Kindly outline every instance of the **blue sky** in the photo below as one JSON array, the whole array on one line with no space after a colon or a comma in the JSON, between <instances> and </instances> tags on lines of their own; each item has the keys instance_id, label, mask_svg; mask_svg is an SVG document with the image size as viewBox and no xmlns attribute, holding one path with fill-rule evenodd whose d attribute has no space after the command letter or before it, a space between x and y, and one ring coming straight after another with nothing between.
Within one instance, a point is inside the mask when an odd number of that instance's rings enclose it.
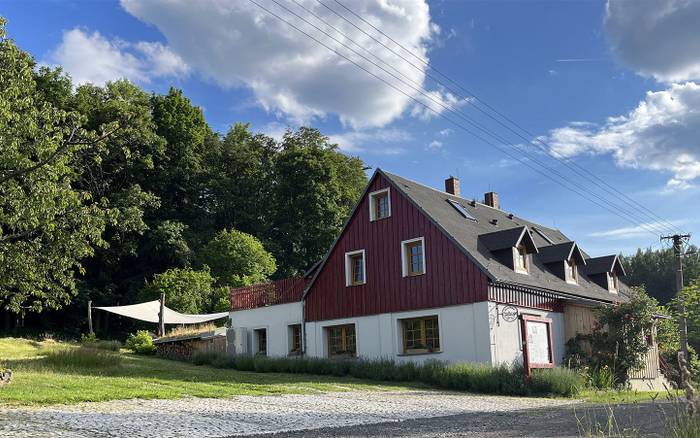
<instances>
[{"instance_id":1,"label":"blue sky","mask_svg":"<svg viewBox=\"0 0 700 438\"><path fill-rule=\"evenodd\" d=\"M331 136L347 154L358 155L367 163L441 189L450 173L460 177L464 196L481 198L485 191L498 191L504 209L564 231L593 256L659 245L658 238L644 229L658 220L617 198L619 190L684 232L700 232L700 188L700 84L700 33L693 29L700 20L700 2L668 0L649 2L430 1L396 0L380 4L370 0L348 0L343 3L429 63L430 69L356 19L365 34L330 10L353 17L333 0L299 0L276 0L338 38L360 53L386 65L381 71L269 0L255 0L436 110L435 114L246 1L47 1L0 1L0 14L7 18L9 35L42 64L61 65L78 81L99 83L125 76L150 91L165 92L171 85L180 88L203 110L212 128L223 133L234 122L248 122L256 130L279 136L285 128L308 124ZM449 117L468 127L465 117L482 125L527 165L505 155L443 118ZM530 144L477 111L486 102L542 140ZM439 84L428 77L437 75L435 69L479 97L478 101L444 78ZM562 186L567 184L618 213L597 206ZM591 172L616 189L602 190L586 172ZM531 169L535 160L546 163L548 178ZM392 47L415 65L411 66L366 34ZM405 79L402 84L385 74L387 67ZM670 231L668 225L652 224L653 231ZM334 27L314 21L309 10ZM568 161L568 167L551 158L552 154ZM568 183L550 180L561 174Z\"/></svg>"}]
</instances>

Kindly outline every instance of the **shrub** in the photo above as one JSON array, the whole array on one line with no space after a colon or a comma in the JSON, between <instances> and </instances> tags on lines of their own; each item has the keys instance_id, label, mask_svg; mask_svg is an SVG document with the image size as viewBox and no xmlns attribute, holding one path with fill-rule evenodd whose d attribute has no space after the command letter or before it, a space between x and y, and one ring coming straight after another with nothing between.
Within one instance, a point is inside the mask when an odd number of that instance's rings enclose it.
<instances>
[{"instance_id":1,"label":"shrub","mask_svg":"<svg viewBox=\"0 0 700 438\"><path fill-rule=\"evenodd\" d=\"M85 334L81 334L80 344L93 344L97 342L97 338L95 334L96 333L89 333Z\"/></svg>"},{"instance_id":2,"label":"shrub","mask_svg":"<svg viewBox=\"0 0 700 438\"><path fill-rule=\"evenodd\" d=\"M104 368L120 366L122 358L120 355L105 351L84 346L76 348L62 348L48 351L43 361L52 366L62 368Z\"/></svg>"},{"instance_id":3,"label":"shrub","mask_svg":"<svg viewBox=\"0 0 700 438\"><path fill-rule=\"evenodd\" d=\"M139 330L134 334L130 334L127 339L125 346L130 350L136 353L141 354L150 354L154 352L155 348L152 338L148 332L144 330Z\"/></svg>"},{"instance_id":4,"label":"shrub","mask_svg":"<svg viewBox=\"0 0 700 438\"><path fill-rule=\"evenodd\" d=\"M317 358L293 357L288 358L246 355L228 357L219 353L196 353L191 360L198 365L209 365L219 368L229 368L245 371L324 375L347 376L369 380L407 382L420 382L439 388L482 393L516 395L555 395L568 396L575 395L584 385L584 380L581 375L571 370L560 368L541 370L535 370L529 383L524 382L522 366L511 367L504 365L493 367L488 365L471 363L449 364L437 361L427 361L422 364L411 362L397 363L391 360L377 360L349 359L333 360Z\"/></svg>"}]
</instances>

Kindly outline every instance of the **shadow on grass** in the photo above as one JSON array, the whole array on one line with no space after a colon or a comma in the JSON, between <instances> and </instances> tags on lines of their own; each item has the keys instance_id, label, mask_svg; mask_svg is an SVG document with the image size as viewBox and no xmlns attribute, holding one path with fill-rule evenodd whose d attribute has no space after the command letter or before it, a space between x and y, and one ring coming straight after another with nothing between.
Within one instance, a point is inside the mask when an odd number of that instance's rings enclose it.
<instances>
[{"instance_id":1,"label":"shadow on grass","mask_svg":"<svg viewBox=\"0 0 700 438\"><path fill-rule=\"evenodd\" d=\"M343 377L326 375L279 373L263 373L223 368L216 368L204 365L198 366L189 363L153 357L140 356L128 353L122 355L122 363L104 367L82 367L69 364L51 363L44 357L4 360L5 365L19 374L23 371L54 372L70 376L108 377L141 379L155 379L163 381L178 381L225 385L230 383L264 386L284 384L316 384L347 385L360 384L368 386L388 386L409 389L429 389L428 384L405 382L389 382L361 379L348 376Z\"/></svg>"}]
</instances>

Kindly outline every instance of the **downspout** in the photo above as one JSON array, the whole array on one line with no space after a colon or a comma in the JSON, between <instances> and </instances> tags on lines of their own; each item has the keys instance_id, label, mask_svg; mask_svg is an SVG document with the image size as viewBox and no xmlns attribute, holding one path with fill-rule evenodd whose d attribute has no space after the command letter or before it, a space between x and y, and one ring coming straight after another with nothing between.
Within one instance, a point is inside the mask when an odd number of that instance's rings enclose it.
<instances>
[{"instance_id":1,"label":"downspout","mask_svg":"<svg viewBox=\"0 0 700 438\"><path fill-rule=\"evenodd\" d=\"M306 333L305 315L306 311L306 295L305 293L302 297L302 323L301 321L302 327L302 350L301 355L304 356L306 355L306 344L307 340Z\"/></svg>"}]
</instances>

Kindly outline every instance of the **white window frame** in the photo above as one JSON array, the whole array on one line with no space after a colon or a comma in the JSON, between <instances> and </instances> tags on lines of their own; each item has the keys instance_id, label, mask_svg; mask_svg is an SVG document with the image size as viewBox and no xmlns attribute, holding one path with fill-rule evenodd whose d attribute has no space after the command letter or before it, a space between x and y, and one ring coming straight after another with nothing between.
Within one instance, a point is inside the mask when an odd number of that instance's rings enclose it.
<instances>
[{"instance_id":1,"label":"white window frame","mask_svg":"<svg viewBox=\"0 0 700 438\"><path fill-rule=\"evenodd\" d=\"M390 188L386 188L369 193L369 217L370 221L375 221L391 217L392 208L391 207L391 195ZM375 196L386 193L387 197L388 213L386 217L381 218L377 218L376 206L375 200Z\"/></svg>"},{"instance_id":2,"label":"white window frame","mask_svg":"<svg viewBox=\"0 0 700 438\"><path fill-rule=\"evenodd\" d=\"M618 291L618 287L617 289L615 282L616 284L615 278L612 277L616 274L613 273L615 272L608 272L607 271L606 276L608 287L609 292L613 293L617 293ZM619 278L618 281L619 283Z\"/></svg>"},{"instance_id":3,"label":"white window frame","mask_svg":"<svg viewBox=\"0 0 700 438\"><path fill-rule=\"evenodd\" d=\"M524 274L529 275L529 266L530 262L528 259L527 249L522 243L517 246L512 247L513 253L513 268L516 273ZM522 246L526 248L524 260L524 267L520 268L518 265L518 261L520 257L519 248Z\"/></svg>"},{"instance_id":4,"label":"white window frame","mask_svg":"<svg viewBox=\"0 0 700 438\"><path fill-rule=\"evenodd\" d=\"M579 275L578 270L578 264L573 259L569 260L564 260L564 274L566 282L570 284L578 284L578 279ZM569 262L571 262L571 271L569 268Z\"/></svg>"},{"instance_id":5,"label":"white window frame","mask_svg":"<svg viewBox=\"0 0 700 438\"><path fill-rule=\"evenodd\" d=\"M406 247L408 244L420 241L421 243L423 262L423 271L421 274L417 274L411 275L411 277L415 276L424 275L427 271L427 262L425 246L425 240L423 236L420 237L402 241L400 247L401 251L402 269L402 277L409 277L408 261L406 253Z\"/></svg>"},{"instance_id":6,"label":"white window frame","mask_svg":"<svg viewBox=\"0 0 700 438\"><path fill-rule=\"evenodd\" d=\"M367 280L366 259L365 249L361 249L359 250L351 251L345 253L345 281L346 287L350 287L362 285L366 284ZM351 257L360 254L362 255L363 283L355 283L353 284L352 280Z\"/></svg>"}]
</instances>

